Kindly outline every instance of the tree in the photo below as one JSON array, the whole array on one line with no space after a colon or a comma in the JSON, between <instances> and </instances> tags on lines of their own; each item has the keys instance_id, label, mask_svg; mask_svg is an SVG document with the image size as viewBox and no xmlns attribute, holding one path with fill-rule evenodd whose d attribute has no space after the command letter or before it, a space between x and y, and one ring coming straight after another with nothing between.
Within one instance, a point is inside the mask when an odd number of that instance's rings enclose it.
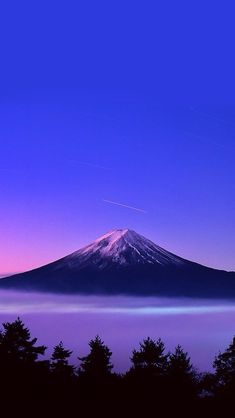
<instances>
[{"instance_id":1,"label":"tree","mask_svg":"<svg viewBox=\"0 0 235 418\"><path fill-rule=\"evenodd\" d=\"M59 376L63 377L70 376L73 374L74 368L73 366L69 365L69 359L72 353L72 351L65 349L62 341L60 341L60 343L54 347L54 349L51 358L51 368L52 372Z\"/></svg>"},{"instance_id":2,"label":"tree","mask_svg":"<svg viewBox=\"0 0 235 418\"><path fill-rule=\"evenodd\" d=\"M235 388L235 337L234 337L232 342L226 350L222 354L221 351L217 357L216 357L214 361L213 366L215 369L216 379L218 386L223 387L229 389Z\"/></svg>"},{"instance_id":3,"label":"tree","mask_svg":"<svg viewBox=\"0 0 235 418\"><path fill-rule=\"evenodd\" d=\"M47 361L39 361L38 359L40 355L44 355L46 349L45 345L37 346L37 338L32 338L29 330L18 317L15 321L3 323L3 328L0 332L0 392L4 399L7 399L10 395L12 393L20 399L25 392L30 397L36 396L40 389L41 395L46 389L46 384L42 383L47 382L48 372L49 370Z\"/></svg>"},{"instance_id":4,"label":"tree","mask_svg":"<svg viewBox=\"0 0 235 418\"><path fill-rule=\"evenodd\" d=\"M151 370L160 375L165 373L167 366L168 354L164 354L165 346L163 342L160 338L156 341L148 337L148 338L144 340L140 343L140 347L139 351L133 349L131 360L135 369L146 369Z\"/></svg>"},{"instance_id":5,"label":"tree","mask_svg":"<svg viewBox=\"0 0 235 418\"><path fill-rule=\"evenodd\" d=\"M139 350L134 349L131 358L132 366L125 377L127 400L130 399L133 406L138 413L140 408L141 410L143 404L151 409L156 403L156 397L159 410L160 403L165 403L167 390L166 385L166 374L168 358L168 354L165 353L165 346L163 342L160 338L158 340L154 340L148 337L141 342L140 341ZM144 414L148 413L145 409Z\"/></svg>"},{"instance_id":6,"label":"tree","mask_svg":"<svg viewBox=\"0 0 235 418\"><path fill-rule=\"evenodd\" d=\"M171 353L169 356L167 371L172 394L174 396L178 399L184 397L186 400L196 395L197 389L197 374L192 364L187 352L186 353L179 344L175 349L174 353Z\"/></svg>"},{"instance_id":7,"label":"tree","mask_svg":"<svg viewBox=\"0 0 235 418\"><path fill-rule=\"evenodd\" d=\"M195 375L195 371L192 364L191 365L191 360L187 352L184 352L184 351L180 345L179 345L175 348L175 352L170 354L169 356L168 369L168 374L173 377L179 378L185 378L189 377L190 379Z\"/></svg>"},{"instance_id":8,"label":"tree","mask_svg":"<svg viewBox=\"0 0 235 418\"><path fill-rule=\"evenodd\" d=\"M87 377L97 379L101 379L106 377L110 375L112 370L113 366L110 361L112 353L108 347L104 343L99 336L96 336L95 339L89 342L90 352L87 356L78 359L82 361L80 368L80 374Z\"/></svg>"},{"instance_id":9,"label":"tree","mask_svg":"<svg viewBox=\"0 0 235 418\"><path fill-rule=\"evenodd\" d=\"M16 363L33 363L37 360L39 355L44 355L46 348L47 347L43 345L39 346L35 346L37 338L31 339L30 331L29 330L18 317L13 323L7 322L3 323L3 330L0 331L0 359L1 363Z\"/></svg>"}]
</instances>

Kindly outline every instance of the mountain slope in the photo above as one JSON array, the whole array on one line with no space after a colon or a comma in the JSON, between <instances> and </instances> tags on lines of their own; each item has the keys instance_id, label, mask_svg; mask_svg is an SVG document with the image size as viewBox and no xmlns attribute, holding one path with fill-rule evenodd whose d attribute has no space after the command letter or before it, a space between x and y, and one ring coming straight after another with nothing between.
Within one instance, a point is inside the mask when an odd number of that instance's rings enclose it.
<instances>
[{"instance_id":1,"label":"mountain slope","mask_svg":"<svg viewBox=\"0 0 235 418\"><path fill-rule=\"evenodd\" d=\"M57 261L37 269L24 273L5 278L0 280L0 288L10 288L26 290L33 290L68 293L109 294L154 295L204 297L235 297L235 274L209 268L183 259L163 249L144 237L128 229L118 229L110 232L99 238L89 245Z\"/></svg>"},{"instance_id":2,"label":"mountain slope","mask_svg":"<svg viewBox=\"0 0 235 418\"><path fill-rule=\"evenodd\" d=\"M152 264L165 266L182 264L186 261L176 256L159 247L149 240L133 231L126 229L122 230L115 230L110 232L99 238L91 244L64 258L63 260L65 265L69 265L71 269L75 269L80 270L85 268L90 269L90 268L98 270L114 269L132 266L136 266Z\"/></svg>"}]
</instances>

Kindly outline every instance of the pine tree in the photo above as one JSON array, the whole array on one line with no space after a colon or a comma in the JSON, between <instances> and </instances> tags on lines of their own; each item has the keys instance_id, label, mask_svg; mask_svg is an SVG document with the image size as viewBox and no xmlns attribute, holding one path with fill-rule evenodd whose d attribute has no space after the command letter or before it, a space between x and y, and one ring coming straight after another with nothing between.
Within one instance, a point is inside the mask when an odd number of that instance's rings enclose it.
<instances>
[{"instance_id":1,"label":"pine tree","mask_svg":"<svg viewBox=\"0 0 235 418\"><path fill-rule=\"evenodd\" d=\"M187 353L182 348L179 344L175 349L174 353L170 353L168 363L167 372L169 380L169 384L171 389L171 394L179 401L180 398L190 399L196 395L198 389L198 385L197 374L191 362L191 360Z\"/></svg>"},{"instance_id":2,"label":"pine tree","mask_svg":"<svg viewBox=\"0 0 235 418\"><path fill-rule=\"evenodd\" d=\"M37 360L39 355L44 355L46 348L44 345L39 346L35 346L37 338L31 339L30 331L29 330L18 317L15 321L11 323L9 322L3 323L3 330L0 331L0 361L8 363L9 362L33 363Z\"/></svg>"},{"instance_id":3,"label":"pine tree","mask_svg":"<svg viewBox=\"0 0 235 418\"><path fill-rule=\"evenodd\" d=\"M135 369L146 369L151 370L160 375L165 373L167 366L168 355L164 353L165 351L165 346L163 342L160 338L156 341L148 337L148 338L144 340L140 343L140 347L139 351L133 349L131 360Z\"/></svg>"},{"instance_id":4,"label":"pine tree","mask_svg":"<svg viewBox=\"0 0 235 418\"><path fill-rule=\"evenodd\" d=\"M51 369L53 373L62 377L69 376L73 375L74 367L70 365L69 364L69 359L72 353L72 351L65 349L62 341L60 341L60 343L54 347L54 350L51 357Z\"/></svg>"},{"instance_id":5,"label":"pine tree","mask_svg":"<svg viewBox=\"0 0 235 418\"><path fill-rule=\"evenodd\" d=\"M49 369L47 361L38 360L40 355L44 355L46 349L45 345L37 346L37 338L31 338L30 331L18 317L14 322L9 322L3 323L3 328L0 332L0 391L3 397L7 398L11 392L19 399L23 397L23 394L27 393L29 397L39 393L39 387L43 387L43 390L46 390L46 384L42 385L42 382L47 382L48 373Z\"/></svg>"},{"instance_id":6,"label":"pine tree","mask_svg":"<svg viewBox=\"0 0 235 418\"><path fill-rule=\"evenodd\" d=\"M104 343L97 335L95 339L89 342L90 352L87 356L78 359L82 361L80 368L80 374L89 378L101 379L111 375L111 371L113 367L110 361L112 353L108 347Z\"/></svg>"},{"instance_id":7,"label":"pine tree","mask_svg":"<svg viewBox=\"0 0 235 418\"><path fill-rule=\"evenodd\" d=\"M175 352L170 354L169 358L168 369L168 374L173 377L179 378L188 377L192 378L195 374L195 372L191 363L191 360L187 353L185 352L184 351L180 345L179 345L175 348Z\"/></svg>"},{"instance_id":8,"label":"pine tree","mask_svg":"<svg viewBox=\"0 0 235 418\"><path fill-rule=\"evenodd\" d=\"M232 342L229 346L225 351L226 352L221 353L216 357L214 361L213 366L215 369L217 382L219 386L231 387L231 386L235 388L235 337L234 337Z\"/></svg>"}]
</instances>

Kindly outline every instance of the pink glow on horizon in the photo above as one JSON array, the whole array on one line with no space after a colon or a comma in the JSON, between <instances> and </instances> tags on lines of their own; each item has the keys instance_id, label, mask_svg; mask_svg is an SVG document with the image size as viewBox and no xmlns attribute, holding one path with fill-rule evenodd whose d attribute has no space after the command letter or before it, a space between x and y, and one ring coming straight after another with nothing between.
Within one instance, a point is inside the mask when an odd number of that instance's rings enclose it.
<instances>
[{"instance_id":1,"label":"pink glow on horizon","mask_svg":"<svg viewBox=\"0 0 235 418\"><path fill-rule=\"evenodd\" d=\"M19 230L15 234L15 230L8 234L8 239L5 243L0 243L0 276L21 272L33 269L52 262L69 254L92 242L98 237L113 228L90 228L90 230L82 229L76 234L72 231L66 228L58 229L53 224L53 228L49 228L44 231L38 224L36 230L35 227L33 233L26 227ZM169 239L163 242L161 238L160 242L156 239L151 231L142 231L135 228L136 231L150 239L167 250L172 252L184 258L212 267L230 270L235 270L230 265L226 265L226 259L224 256L224 265L219 264L215 254L209 247L205 250L202 249L196 258L195 254L195 247L189 245L184 249L181 241L181 247L179 242L173 242L169 236L168 230L166 236Z\"/></svg>"}]
</instances>

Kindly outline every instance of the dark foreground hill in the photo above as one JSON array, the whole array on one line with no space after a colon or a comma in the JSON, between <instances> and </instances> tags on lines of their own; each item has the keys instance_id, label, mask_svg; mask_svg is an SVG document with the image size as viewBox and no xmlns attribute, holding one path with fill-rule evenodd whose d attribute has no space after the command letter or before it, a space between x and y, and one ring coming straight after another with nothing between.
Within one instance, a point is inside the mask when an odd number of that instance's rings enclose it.
<instances>
[{"instance_id":1,"label":"dark foreground hill","mask_svg":"<svg viewBox=\"0 0 235 418\"><path fill-rule=\"evenodd\" d=\"M171 253L158 246L151 241L131 230L126 229L122 230L114 230L98 239L91 244L57 261L31 271L0 279L0 288L7 288L32 291L40 291L60 293L109 294L176 296L214 298L235 298L235 273L217 270L186 260Z\"/></svg>"}]
</instances>

